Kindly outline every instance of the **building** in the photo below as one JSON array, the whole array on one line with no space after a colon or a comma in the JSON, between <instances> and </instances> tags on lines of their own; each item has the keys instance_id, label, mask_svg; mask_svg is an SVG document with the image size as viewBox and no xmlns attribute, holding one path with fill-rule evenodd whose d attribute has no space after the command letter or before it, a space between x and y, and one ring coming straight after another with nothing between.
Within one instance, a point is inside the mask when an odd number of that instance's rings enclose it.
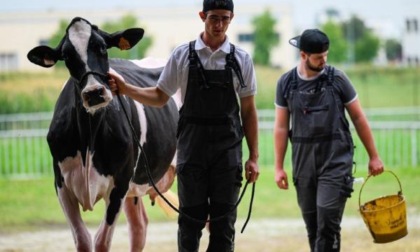
<instances>
[{"instance_id":1,"label":"building","mask_svg":"<svg viewBox=\"0 0 420 252\"><path fill-rule=\"evenodd\" d=\"M161 58L168 58L173 49L181 43L195 39L204 27L197 14L201 7L199 3L190 9L177 7L173 8L161 8L156 7L141 9L122 8L107 10L58 11L29 12L5 13L0 16L0 32L3 38L0 42L0 72L11 71L43 71L40 67L29 62L26 57L28 51L36 46L48 43L49 38L59 29L59 24L61 20L71 21L73 17L80 16L99 26L106 21L114 21L128 14L135 16L139 20L140 26L145 29L146 36L152 36L153 43L146 56ZM251 22L254 17L261 14L267 9L277 20L276 29L281 42L272 50L271 62L274 67L291 68L296 63L296 56L287 43L289 38L295 35L292 22L291 7L287 5L277 4L268 4L264 5L256 3L235 6L235 16L230 26L227 34L232 42L243 48L252 54L253 50L252 37L252 27Z\"/></svg>"},{"instance_id":2,"label":"building","mask_svg":"<svg viewBox=\"0 0 420 252\"><path fill-rule=\"evenodd\" d=\"M415 15L409 16L406 19L404 32L402 44L403 52L403 61L406 65L411 66L420 66L420 26L419 28L420 22L420 15L419 14Z\"/></svg>"}]
</instances>

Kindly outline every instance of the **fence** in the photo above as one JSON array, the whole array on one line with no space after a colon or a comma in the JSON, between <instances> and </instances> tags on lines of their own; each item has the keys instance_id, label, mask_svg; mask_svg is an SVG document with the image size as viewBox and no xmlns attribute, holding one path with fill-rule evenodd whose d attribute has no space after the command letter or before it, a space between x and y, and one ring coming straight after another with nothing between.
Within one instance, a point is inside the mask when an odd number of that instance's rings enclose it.
<instances>
[{"instance_id":1,"label":"fence","mask_svg":"<svg viewBox=\"0 0 420 252\"><path fill-rule=\"evenodd\" d=\"M51 175L53 171L51 157L46 139L47 129L53 113L35 113L29 114L0 115L0 177L31 177ZM403 108L396 110L366 110L378 149L386 166L390 168L407 167L420 167L420 157L420 108ZM260 144L260 166L265 167L272 167L274 163L273 140L273 132L274 110L259 110ZM353 136L356 145L355 158L358 169L365 169L368 159L366 152L354 131ZM288 151L285 165L290 167L290 151Z\"/></svg>"}]
</instances>

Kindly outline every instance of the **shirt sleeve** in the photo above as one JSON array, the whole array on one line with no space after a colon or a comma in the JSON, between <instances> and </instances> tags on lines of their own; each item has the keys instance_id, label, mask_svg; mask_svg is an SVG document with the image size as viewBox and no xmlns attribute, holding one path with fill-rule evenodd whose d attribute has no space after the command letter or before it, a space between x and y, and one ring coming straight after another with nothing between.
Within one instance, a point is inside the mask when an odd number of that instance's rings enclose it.
<instances>
[{"instance_id":1,"label":"shirt sleeve","mask_svg":"<svg viewBox=\"0 0 420 252\"><path fill-rule=\"evenodd\" d=\"M174 50L167 62L163 70L157 83L157 87L163 91L163 92L169 96L173 96L182 85L187 85L182 82L185 82L185 77L188 73L187 69L185 69L187 65L186 59L188 55L186 52L188 52L188 44L184 44L174 49Z\"/></svg>"},{"instance_id":2,"label":"shirt sleeve","mask_svg":"<svg viewBox=\"0 0 420 252\"><path fill-rule=\"evenodd\" d=\"M274 103L276 108L286 108L288 107L288 103L286 98L285 97L285 92L286 84L289 80L291 70L281 76L277 82L276 91L275 101Z\"/></svg>"},{"instance_id":3,"label":"shirt sleeve","mask_svg":"<svg viewBox=\"0 0 420 252\"><path fill-rule=\"evenodd\" d=\"M257 83L255 70L252 59L251 58L249 54L237 47L238 53L236 54L237 60L240 66L241 66L242 76L244 80L246 87L241 87L239 84L239 80L235 73L233 73L234 75L234 82L237 83L236 88L237 86L237 91L238 95L240 98L249 96L256 95L257 91Z\"/></svg>"},{"instance_id":4,"label":"shirt sleeve","mask_svg":"<svg viewBox=\"0 0 420 252\"><path fill-rule=\"evenodd\" d=\"M335 86L338 90L339 95L340 93L340 97L344 104L346 105L351 103L357 99L357 93L353 85L348 77L343 71L335 69L335 81L336 85Z\"/></svg>"}]
</instances>

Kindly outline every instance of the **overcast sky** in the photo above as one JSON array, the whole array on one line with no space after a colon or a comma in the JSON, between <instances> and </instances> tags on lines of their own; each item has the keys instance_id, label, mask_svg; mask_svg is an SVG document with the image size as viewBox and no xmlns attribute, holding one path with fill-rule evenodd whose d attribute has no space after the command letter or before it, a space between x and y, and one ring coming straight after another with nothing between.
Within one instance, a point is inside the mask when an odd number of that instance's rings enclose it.
<instances>
[{"instance_id":1,"label":"overcast sky","mask_svg":"<svg viewBox=\"0 0 420 252\"><path fill-rule=\"evenodd\" d=\"M388 36L396 37L400 35L403 28L405 19L414 15L420 16L420 0L337 0L333 1L327 0L258 0L259 4L271 3L288 4L292 6L294 22L297 28L303 29L314 26L316 18L328 8L336 9L344 18L354 14L366 21L367 25L374 26L382 30L383 35ZM169 8L175 6L184 6L187 8L200 8L202 1L198 0L120 0L113 1L111 0L0 0L0 12L51 10L104 9L111 9L115 7L134 8L146 8L152 6L165 6ZM237 0L233 2L237 5L241 3L252 3L256 0Z\"/></svg>"}]
</instances>

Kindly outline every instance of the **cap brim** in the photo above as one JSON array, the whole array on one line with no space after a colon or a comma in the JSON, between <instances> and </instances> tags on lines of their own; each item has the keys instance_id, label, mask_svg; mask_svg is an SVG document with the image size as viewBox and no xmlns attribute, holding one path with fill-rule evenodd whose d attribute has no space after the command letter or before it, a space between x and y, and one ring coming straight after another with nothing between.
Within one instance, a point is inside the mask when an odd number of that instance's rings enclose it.
<instances>
[{"instance_id":1,"label":"cap brim","mask_svg":"<svg viewBox=\"0 0 420 252\"><path fill-rule=\"evenodd\" d=\"M289 41L289 44L295 47L300 49L300 41L301 35L297 36L293 38L292 37Z\"/></svg>"}]
</instances>

